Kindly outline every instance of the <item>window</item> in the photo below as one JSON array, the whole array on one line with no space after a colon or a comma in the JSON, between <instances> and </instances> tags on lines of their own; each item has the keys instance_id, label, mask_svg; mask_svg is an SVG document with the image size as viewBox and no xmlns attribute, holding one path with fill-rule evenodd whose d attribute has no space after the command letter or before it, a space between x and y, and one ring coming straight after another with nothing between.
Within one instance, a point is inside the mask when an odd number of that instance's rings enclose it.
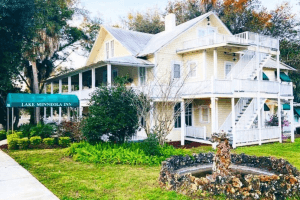
<instances>
[{"instance_id":1,"label":"window","mask_svg":"<svg viewBox=\"0 0 300 200\"><path fill-rule=\"evenodd\" d=\"M209 122L209 107L207 106L201 106L200 109L200 122L204 122L205 123Z\"/></svg>"},{"instance_id":2,"label":"window","mask_svg":"<svg viewBox=\"0 0 300 200\"><path fill-rule=\"evenodd\" d=\"M146 126L146 122L143 116L141 116L140 119L140 123L141 127L145 127Z\"/></svg>"},{"instance_id":3,"label":"window","mask_svg":"<svg viewBox=\"0 0 300 200\"><path fill-rule=\"evenodd\" d=\"M198 29L198 37L204 37L206 34L206 29Z\"/></svg>"},{"instance_id":4,"label":"window","mask_svg":"<svg viewBox=\"0 0 300 200\"><path fill-rule=\"evenodd\" d=\"M189 65L189 77L196 77L197 75L196 69L197 67L197 63L195 62L190 62Z\"/></svg>"},{"instance_id":5,"label":"window","mask_svg":"<svg viewBox=\"0 0 300 200\"><path fill-rule=\"evenodd\" d=\"M174 106L174 116L175 122L174 127L177 128L181 128L181 105L182 104L178 103Z\"/></svg>"},{"instance_id":6,"label":"window","mask_svg":"<svg viewBox=\"0 0 300 200\"><path fill-rule=\"evenodd\" d=\"M106 59L109 59L109 42L107 42L106 45L106 50L105 48L106 52Z\"/></svg>"},{"instance_id":7,"label":"window","mask_svg":"<svg viewBox=\"0 0 300 200\"><path fill-rule=\"evenodd\" d=\"M212 35L217 32L217 28L215 27L207 27L209 28L204 29L206 28L200 28L197 30L198 34L198 37L203 37L208 35Z\"/></svg>"},{"instance_id":8,"label":"window","mask_svg":"<svg viewBox=\"0 0 300 200\"><path fill-rule=\"evenodd\" d=\"M173 78L180 78L180 72L181 74L180 69L180 64L174 64L173 67Z\"/></svg>"},{"instance_id":9,"label":"window","mask_svg":"<svg viewBox=\"0 0 300 200\"><path fill-rule=\"evenodd\" d=\"M229 62L225 62L225 79L230 72L234 64L235 63Z\"/></svg>"},{"instance_id":10,"label":"window","mask_svg":"<svg viewBox=\"0 0 300 200\"><path fill-rule=\"evenodd\" d=\"M145 85L146 79L146 71L145 67L140 67L139 70L139 75L140 85Z\"/></svg>"},{"instance_id":11,"label":"window","mask_svg":"<svg viewBox=\"0 0 300 200\"><path fill-rule=\"evenodd\" d=\"M103 84L105 84L106 86L107 82L107 70L104 70L103 73Z\"/></svg>"},{"instance_id":12,"label":"window","mask_svg":"<svg viewBox=\"0 0 300 200\"><path fill-rule=\"evenodd\" d=\"M114 40L113 40L110 42L111 46L111 57L114 57Z\"/></svg>"},{"instance_id":13,"label":"window","mask_svg":"<svg viewBox=\"0 0 300 200\"><path fill-rule=\"evenodd\" d=\"M185 121L187 126L192 126L192 103L191 103L186 107L185 114Z\"/></svg>"},{"instance_id":14,"label":"window","mask_svg":"<svg viewBox=\"0 0 300 200\"><path fill-rule=\"evenodd\" d=\"M118 76L118 69L113 69L112 74L113 79Z\"/></svg>"}]
</instances>

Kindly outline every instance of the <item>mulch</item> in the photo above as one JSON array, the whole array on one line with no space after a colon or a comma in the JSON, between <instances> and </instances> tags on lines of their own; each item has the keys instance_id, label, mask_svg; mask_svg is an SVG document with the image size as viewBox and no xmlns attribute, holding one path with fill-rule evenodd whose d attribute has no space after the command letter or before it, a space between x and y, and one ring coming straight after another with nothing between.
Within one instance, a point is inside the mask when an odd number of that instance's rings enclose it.
<instances>
[{"instance_id":1,"label":"mulch","mask_svg":"<svg viewBox=\"0 0 300 200\"><path fill-rule=\"evenodd\" d=\"M184 149L182 148L188 149L196 147L206 146L210 146L212 145L206 144L195 142L189 141L185 141L185 145L183 146L181 146L181 142L180 141L176 141L174 142L166 142L170 145L174 146L176 148L180 148Z\"/></svg>"},{"instance_id":2,"label":"mulch","mask_svg":"<svg viewBox=\"0 0 300 200\"><path fill-rule=\"evenodd\" d=\"M8 149L8 145L6 143L5 145L1 145L0 148L1 150L6 149Z\"/></svg>"}]
</instances>

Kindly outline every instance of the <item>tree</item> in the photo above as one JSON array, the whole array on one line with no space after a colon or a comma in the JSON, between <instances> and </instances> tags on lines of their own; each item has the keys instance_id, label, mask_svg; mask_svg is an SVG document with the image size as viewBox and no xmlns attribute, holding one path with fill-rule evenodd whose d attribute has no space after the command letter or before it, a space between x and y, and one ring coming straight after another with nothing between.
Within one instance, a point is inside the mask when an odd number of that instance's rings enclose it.
<instances>
[{"instance_id":1,"label":"tree","mask_svg":"<svg viewBox=\"0 0 300 200\"><path fill-rule=\"evenodd\" d=\"M217 0L179 0L175 1L169 1L167 6L165 10L169 13L174 13L176 16L176 21L177 25L178 25L185 22L195 18L210 11L214 10L217 6Z\"/></svg>"},{"instance_id":2,"label":"tree","mask_svg":"<svg viewBox=\"0 0 300 200\"><path fill-rule=\"evenodd\" d=\"M0 4L0 67L1 74L0 85L0 122L6 129L6 121L7 111L5 102L7 94L11 92L15 93L20 91L17 82L20 82L18 78L18 74L21 69L20 64L22 61L22 56L29 48L30 35L32 35L32 28L34 21L32 17L34 13L35 6L34 5L34 0L9 0L7 1L2 1ZM16 118L15 123L15 128L18 121L18 109L14 109Z\"/></svg>"},{"instance_id":3,"label":"tree","mask_svg":"<svg viewBox=\"0 0 300 200\"><path fill-rule=\"evenodd\" d=\"M110 141L122 143L124 142L126 138L129 138L133 136L138 128L138 110L136 106L139 100L138 96L133 89L125 87L124 82L125 79L121 79L114 87L105 87L107 86L100 87L93 93L90 102L89 112L89 116L83 121L84 125L82 130L85 136L89 142L94 143L102 141L102 137L106 135Z\"/></svg>"},{"instance_id":4,"label":"tree","mask_svg":"<svg viewBox=\"0 0 300 200\"><path fill-rule=\"evenodd\" d=\"M164 30L164 24L162 20L162 16L157 8L151 8L153 9L149 9L145 12L138 11L136 12L132 12L128 13L127 19L124 19L123 21L125 25L126 26L131 30L147 33L154 34L158 33Z\"/></svg>"}]
</instances>

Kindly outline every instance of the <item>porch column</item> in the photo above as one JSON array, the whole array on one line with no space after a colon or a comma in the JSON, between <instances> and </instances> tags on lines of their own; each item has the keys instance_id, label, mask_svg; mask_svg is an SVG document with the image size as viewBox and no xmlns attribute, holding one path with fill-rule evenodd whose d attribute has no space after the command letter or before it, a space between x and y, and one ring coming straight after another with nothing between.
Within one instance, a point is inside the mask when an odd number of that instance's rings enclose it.
<instances>
[{"instance_id":1,"label":"porch column","mask_svg":"<svg viewBox=\"0 0 300 200\"><path fill-rule=\"evenodd\" d=\"M60 124L61 123L62 109L63 108L59 107L59 118L58 123ZM59 94L63 93L62 92L62 79L60 79L59 82Z\"/></svg>"},{"instance_id":2,"label":"porch column","mask_svg":"<svg viewBox=\"0 0 300 200\"><path fill-rule=\"evenodd\" d=\"M12 132L13 134L14 126L14 107L12 107L12 122L11 120L12 128Z\"/></svg>"},{"instance_id":3,"label":"porch column","mask_svg":"<svg viewBox=\"0 0 300 200\"><path fill-rule=\"evenodd\" d=\"M71 76L69 76L68 79L68 92L70 93L72 91L71 84Z\"/></svg>"},{"instance_id":4,"label":"porch column","mask_svg":"<svg viewBox=\"0 0 300 200\"><path fill-rule=\"evenodd\" d=\"M281 100L279 95L278 98L278 124L280 131L280 143L282 143L282 129L281 126L282 128L281 121Z\"/></svg>"},{"instance_id":5,"label":"porch column","mask_svg":"<svg viewBox=\"0 0 300 200\"><path fill-rule=\"evenodd\" d=\"M82 114L83 108L81 105L79 108L79 117L82 118Z\"/></svg>"},{"instance_id":6,"label":"porch column","mask_svg":"<svg viewBox=\"0 0 300 200\"><path fill-rule=\"evenodd\" d=\"M111 72L111 64L107 64L107 85L110 86L111 86L111 76L112 78L111 74L112 70Z\"/></svg>"},{"instance_id":7,"label":"porch column","mask_svg":"<svg viewBox=\"0 0 300 200\"><path fill-rule=\"evenodd\" d=\"M185 143L186 126L185 119L185 106L184 99L181 103L181 145L184 145Z\"/></svg>"},{"instance_id":8,"label":"porch column","mask_svg":"<svg viewBox=\"0 0 300 200\"><path fill-rule=\"evenodd\" d=\"M290 115L291 125L290 123L291 129L291 142L294 142L294 114L293 103L293 99L291 99L290 102Z\"/></svg>"},{"instance_id":9,"label":"porch column","mask_svg":"<svg viewBox=\"0 0 300 200\"><path fill-rule=\"evenodd\" d=\"M219 115L218 110L218 103L219 101L218 100L220 99L216 98L215 99L215 130L217 133L219 129L218 118L218 113Z\"/></svg>"},{"instance_id":10,"label":"porch column","mask_svg":"<svg viewBox=\"0 0 300 200\"><path fill-rule=\"evenodd\" d=\"M206 76L207 62L207 52L205 49L203 52L203 80L206 80L207 74Z\"/></svg>"},{"instance_id":11,"label":"porch column","mask_svg":"<svg viewBox=\"0 0 300 200\"><path fill-rule=\"evenodd\" d=\"M79 98L81 101L82 97L81 99L82 89L82 72L80 72L79 75Z\"/></svg>"},{"instance_id":12,"label":"porch column","mask_svg":"<svg viewBox=\"0 0 300 200\"><path fill-rule=\"evenodd\" d=\"M9 114L10 110L9 112L9 107L7 107L7 120L6 118L7 122L7 133L9 130Z\"/></svg>"},{"instance_id":13,"label":"porch column","mask_svg":"<svg viewBox=\"0 0 300 200\"><path fill-rule=\"evenodd\" d=\"M216 107L215 102L215 97L212 97L211 100L211 132L214 133L215 133L215 117L216 119L215 114Z\"/></svg>"},{"instance_id":14,"label":"porch column","mask_svg":"<svg viewBox=\"0 0 300 200\"><path fill-rule=\"evenodd\" d=\"M279 49L278 49L276 57L277 59L277 81L280 82L280 68L279 67L280 63L279 59L280 55L280 53Z\"/></svg>"},{"instance_id":15,"label":"porch column","mask_svg":"<svg viewBox=\"0 0 300 200\"><path fill-rule=\"evenodd\" d=\"M69 94L72 90L71 85L71 76L69 76L68 79L68 92ZM68 107L67 110L67 118L69 122L70 120L70 107Z\"/></svg>"},{"instance_id":16,"label":"porch column","mask_svg":"<svg viewBox=\"0 0 300 200\"><path fill-rule=\"evenodd\" d=\"M51 121L53 121L53 107L51 107L50 110ZM53 94L53 82L51 82L51 94Z\"/></svg>"},{"instance_id":17,"label":"porch column","mask_svg":"<svg viewBox=\"0 0 300 200\"><path fill-rule=\"evenodd\" d=\"M45 82L44 87L44 94L47 94L47 85ZM45 106L44 109L44 123L46 119L46 113L47 111Z\"/></svg>"},{"instance_id":18,"label":"porch column","mask_svg":"<svg viewBox=\"0 0 300 200\"><path fill-rule=\"evenodd\" d=\"M258 123L259 137L259 145L263 144L261 142L262 138L261 133L261 124L262 126L261 119L261 110L262 109L258 110ZM260 105L260 99L258 96L257 101L257 105Z\"/></svg>"},{"instance_id":19,"label":"porch column","mask_svg":"<svg viewBox=\"0 0 300 200\"><path fill-rule=\"evenodd\" d=\"M217 48L215 48L214 51L214 79L217 79L217 74L218 76L217 69L218 62L217 59Z\"/></svg>"},{"instance_id":20,"label":"porch column","mask_svg":"<svg viewBox=\"0 0 300 200\"><path fill-rule=\"evenodd\" d=\"M235 125L235 99L233 98L231 98L231 106L232 110L232 114L231 118L232 116L231 122L232 120L232 135L233 139L232 146L234 148L236 148L236 140Z\"/></svg>"},{"instance_id":21,"label":"porch column","mask_svg":"<svg viewBox=\"0 0 300 200\"><path fill-rule=\"evenodd\" d=\"M92 74L92 89L95 89L95 81L96 83L95 76L95 68L92 68L91 72Z\"/></svg>"}]
</instances>

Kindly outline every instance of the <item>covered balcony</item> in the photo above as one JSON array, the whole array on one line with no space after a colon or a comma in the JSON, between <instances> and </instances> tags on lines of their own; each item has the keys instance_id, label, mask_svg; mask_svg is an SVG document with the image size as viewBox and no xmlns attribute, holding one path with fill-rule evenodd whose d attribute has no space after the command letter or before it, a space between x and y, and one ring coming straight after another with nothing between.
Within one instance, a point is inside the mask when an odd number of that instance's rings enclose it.
<instances>
[{"instance_id":1,"label":"covered balcony","mask_svg":"<svg viewBox=\"0 0 300 200\"><path fill-rule=\"evenodd\" d=\"M250 46L257 46L272 50L273 51L277 51L279 46L279 41L278 39L263 35L255 33L249 32L245 32L234 35L226 35L220 34L215 32L215 33L194 39L186 41L183 42L180 48L177 49L177 53L180 54L192 51L202 50L210 48L214 48L228 46L242 47L247 48Z\"/></svg>"}]
</instances>

